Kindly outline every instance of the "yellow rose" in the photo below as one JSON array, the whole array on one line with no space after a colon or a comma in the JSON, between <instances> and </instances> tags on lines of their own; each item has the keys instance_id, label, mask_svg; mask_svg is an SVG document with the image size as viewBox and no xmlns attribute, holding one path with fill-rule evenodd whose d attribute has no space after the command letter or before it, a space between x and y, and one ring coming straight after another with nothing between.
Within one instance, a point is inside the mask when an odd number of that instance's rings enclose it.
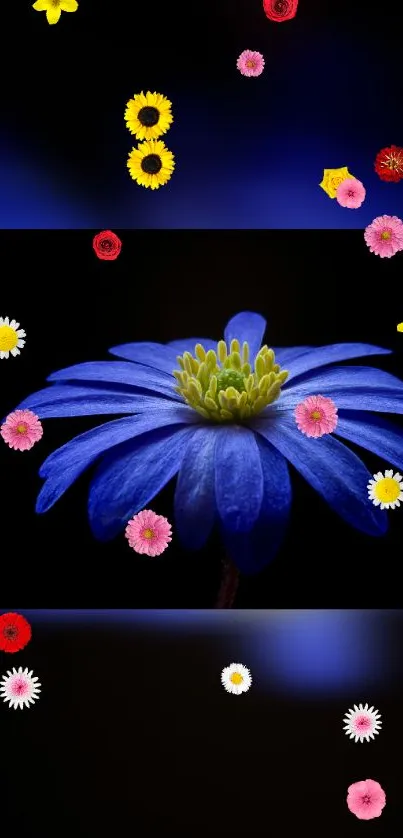
<instances>
[{"instance_id":1,"label":"yellow rose","mask_svg":"<svg viewBox=\"0 0 403 838\"><path fill-rule=\"evenodd\" d=\"M319 185L327 194L331 198L335 199L338 186L345 180L351 178L355 177L349 172L347 167L340 167L342 168L330 169L324 169L324 173L322 181Z\"/></svg>"}]
</instances>

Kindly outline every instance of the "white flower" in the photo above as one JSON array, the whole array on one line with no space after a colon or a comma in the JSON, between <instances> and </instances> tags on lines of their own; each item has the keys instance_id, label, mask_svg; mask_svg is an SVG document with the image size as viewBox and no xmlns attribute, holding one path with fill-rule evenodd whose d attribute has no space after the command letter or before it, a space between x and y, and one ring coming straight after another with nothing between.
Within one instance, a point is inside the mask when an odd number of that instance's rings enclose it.
<instances>
[{"instance_id":1,"label":"white flower","mask_svg":"<svg viewBox=\"0 0 403 838\"><path fill-rule=\"evenodd\" d=\"M12 672L7 671L7 675L3 676L0 685L0 695L4 702L9 702L9 707L11 707L23 709L24 706L29 707L39 696L41 684L38 681L38 677L33 677L33 671L28 671L28 667L23 670L20 666L18 670L13 668Z\"/></svg>"},{"instance_id":2,"label":"white flower","mask_svg":"<svg viewBox=\"0 0 403 838\"><path fill-rule=\"evenodd\" d=\"M20 350L25 344L25 340L26 334L24 330L19 328L20 324L13 320L10 321L8 317L0 317L0 359L8 358L10 353L13 356L20 354Z\"/></svg>"},{"instance_id":3,"label":"white flower","mask_svg":"<svg viewBox=\"0 0 403 838\"><path fill-rule=\"evenodd\" d=\"M250 671L243 664L234 663L223 669L221 675L221 681L227 692L237 695L247 691L250 687L252 682Z\"/></svg>"},{"instance_id":4,"label":"white flower","mask_svg":"<svg viewBox=\"0 0 403 838\"><path fill-rule=\"evenodd\" d=\"M380 506L381 509L393 508L400 506L400 501L403 501L403 479L401 474L397 472L393 475L393 469L384 471L386 473L379 472L372 477L374 478L368 482L368 496L375 506Z\"/></svg>"},{"instance_id":5,"label":"white flower","mask_svg":"<svg viewBox=\"0 0 403 838\"><path fill-rule=\"evenodd\" d=\"M344 728L346 734L351 739L355 738L355 742L369 741L374 738L379 732L382 723L380 720L381 716L373 706L369 708L368 704L354 705L353 709L349 710L343 721L345 723Z\"/></svg>"}]
</instances>

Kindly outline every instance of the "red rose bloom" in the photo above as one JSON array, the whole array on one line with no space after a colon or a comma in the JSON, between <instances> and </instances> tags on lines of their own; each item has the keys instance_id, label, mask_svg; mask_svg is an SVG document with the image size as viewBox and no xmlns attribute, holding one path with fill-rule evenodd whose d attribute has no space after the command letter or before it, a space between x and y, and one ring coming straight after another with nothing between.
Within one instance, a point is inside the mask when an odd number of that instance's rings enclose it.
<instances>
[{"instance_id":1,"label":"red rose bloom","mask_svg":"<svg viewBox=\"0 0 403 838\"><path fill-rule=\"evenodd\" d=\"M111 231L107 230L99 233L93 238L93 247L98 259L111 261L117 259L121 251L122 243L118 236Z\"/></svg>"},{"instance_id":2,"label":"red rose bloom","mask_svg":"<svg viewBox=\"0 0 403 838\"><path fill-rule=\"evenodd\" d=\"M10 612L0 615L0 650L9 653L14 653L19 651L25 647L30 641L32 634L30 625L26 619L20 614Z\"/></svg>"},{"instance_id":3,"label":"red rose bloom","mask_svg":"<svg viewBox=\"0 0 403 838\"><path fill-rule=\"evenodd\" d=\"M376 156L374 167L376 172L381 180L389 182L399 182L403 177L403 148L392 145L392 146L382 149Z\"/></svg>"},{"instance_id":4,"label":"red rose bloom","mask_svg":"<svg viewBox=\"0 0 403 838\"><path fill-rule=\"evenodd\" d=\"M263 0L263 6L265 14L271 20L277 22L282 22L290 20L296 16L298 5L298 0Z\"/></svg>"}]
</instances>

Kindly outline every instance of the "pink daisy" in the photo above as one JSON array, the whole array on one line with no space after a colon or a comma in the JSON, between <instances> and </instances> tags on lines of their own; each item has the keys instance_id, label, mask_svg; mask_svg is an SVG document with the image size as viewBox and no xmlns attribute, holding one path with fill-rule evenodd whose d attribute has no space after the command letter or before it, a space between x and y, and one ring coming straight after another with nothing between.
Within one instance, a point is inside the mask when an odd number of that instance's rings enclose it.
<instances>
[{"instance_id":1,"label":"pink daisy","mask_svg":"<svg viewBox=\"0 0 403 838\"><path fill-rule=\"evenodd\" d=\"M13 449L23 451L30 450L41 438L43 434L43 427L37 415L29 410L16 410L7 416L6 420L0 429L0 433L4 441Z\"/></svg>"},{"instance_id":2,"label":"pink daisy","mask_svg":"<svg viewBox=\"0 0 403 838\"><path fill-rule=\"evenodd\" d=\"M364 232L364 238L371 252L383 258L390 258L403 248L403 224L402 220L395 216L390 216L384 215L374 219Z\"/></svg>"},{"instance_id":3,"label":"pink daisy","mask_svg":"<svg viewBox=\"0 0 403 838\"><path fill-rule=\"evenodd\" d=\"M137 553L155 557L163 553L172 539L172 530L171 526L166 518L157 514L150 510L143 510L133 517L128 523L125 531L125 535L129 542L129 544Z\"/></svg>"},{"instance_id":4,"label":"pink daisy","mask_svg":"<svg viewBox=\"0 0 403 838\"><path fill-rule=\"evenodd\" d=\"M265 62L262 54L256 51L244 50L237 60L237 67L241 74L247 77L256 77L261 75L265 66Z\"/></svg>"},{"instance_id":5,"label":"pink daisy","mask_svg":"<svg viewBox=\"0 0 403 838\"><path fill-rule=\"evenodd\" d=\"M358 819L369 820L380 816L386 803L386 796L380 784L376 781L369 779L352 784L348 789L347 804L349 809Z\"/></svg>"},{"instance_id":6,"label":"pink daisy","mask_svg":"<svg viewBox=\"0 0 403 838\"><path fill-rule=\"evenodd\" d=\"M336 428L338 419L337 414L337 408L332 399L319 395L313 395L308 397L303 401L298 404L295 410L295 419L299 430L307 436L317 438L333 432Z\"/></svg>"},{"instance_id":7,"label":"pink daisy","mask_svg":"<svg viewBox=\"0 0 403 838\"><path fill-rule=\"evenodd\" d=\"M348 178L341 182L338 187L336 193L336 198L341 207L353 209L360 207L364 201L366 195L366 191L362 183L358 180L354 178Z\"/></svg>"}]
</instances>

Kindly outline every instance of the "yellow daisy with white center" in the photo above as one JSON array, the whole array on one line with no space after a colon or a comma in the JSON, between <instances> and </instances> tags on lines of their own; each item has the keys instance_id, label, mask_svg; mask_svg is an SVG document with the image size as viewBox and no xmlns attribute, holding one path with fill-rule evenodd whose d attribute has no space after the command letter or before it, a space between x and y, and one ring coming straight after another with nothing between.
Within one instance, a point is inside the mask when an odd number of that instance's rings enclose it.
<instances>
[{"instance_id":1,"label":"yellow daisy with white center","mask_svg":"<svg viewBox=\"0 0 403 838\"><path fill-rule=\"evenodd\" d=\"M379 472L375 474L368 484L368 496L375 506L380 506L381 509L393 509L400 506L400 502L403 501L403 478L401 474L397 472L394 474L392 469L384 471L386 473Z\"/></svg>"},{"instance_id":2,"label":"yellow daisy with white center","mask_svg":"<svg viewBox=\"0 0 403 838\"><path fill-rule=\"evenodd\" d=\"M75 12L78 8L78 4L77 0L37 0L33 5L33 9L37 11L45 11L47 20L50 25L54 25L59 21L62 11L69 12Z\"/></svg>"},{"instance_id":3,"label":"yellow daisy with white center","mask_svg":"<svg viewBox=\"0 0 403 838\"><path fill-rule=\"evenodd\" d=\"M221 682L227 692L237 695L239 695L249 690L252 680L250 670L241 664L237 663L234 663L223 669L221 675Z\"/></svg>"},{"instance_id":4,"label":"yellow daisy with white center","mask_svg":"<svg viewBox=\"0 0 403 838\"><path fill-rule=\"evenodd\" d=\"M140 140L156 139L163 134L167 132L171 125L173 120L173 116L171 110L172 104L165 96L160 93L147 91L145 94L141 92L128 101L124 116L128 130Z\"/></svg>"},{"instance_id":5,"label":"yellow daisy with white center","mask_svg":"<svg viewBox=\"0 0 403 838\"><path fill-rule=\"evenodd\" d=\"M24 347L26 334L24 330L19 328L20 324L13 320L10 321L8 317L0 317L0 359L9 358L10 353L14 357L20 354L20 350Z\"/></svg>"}]
</instances>

